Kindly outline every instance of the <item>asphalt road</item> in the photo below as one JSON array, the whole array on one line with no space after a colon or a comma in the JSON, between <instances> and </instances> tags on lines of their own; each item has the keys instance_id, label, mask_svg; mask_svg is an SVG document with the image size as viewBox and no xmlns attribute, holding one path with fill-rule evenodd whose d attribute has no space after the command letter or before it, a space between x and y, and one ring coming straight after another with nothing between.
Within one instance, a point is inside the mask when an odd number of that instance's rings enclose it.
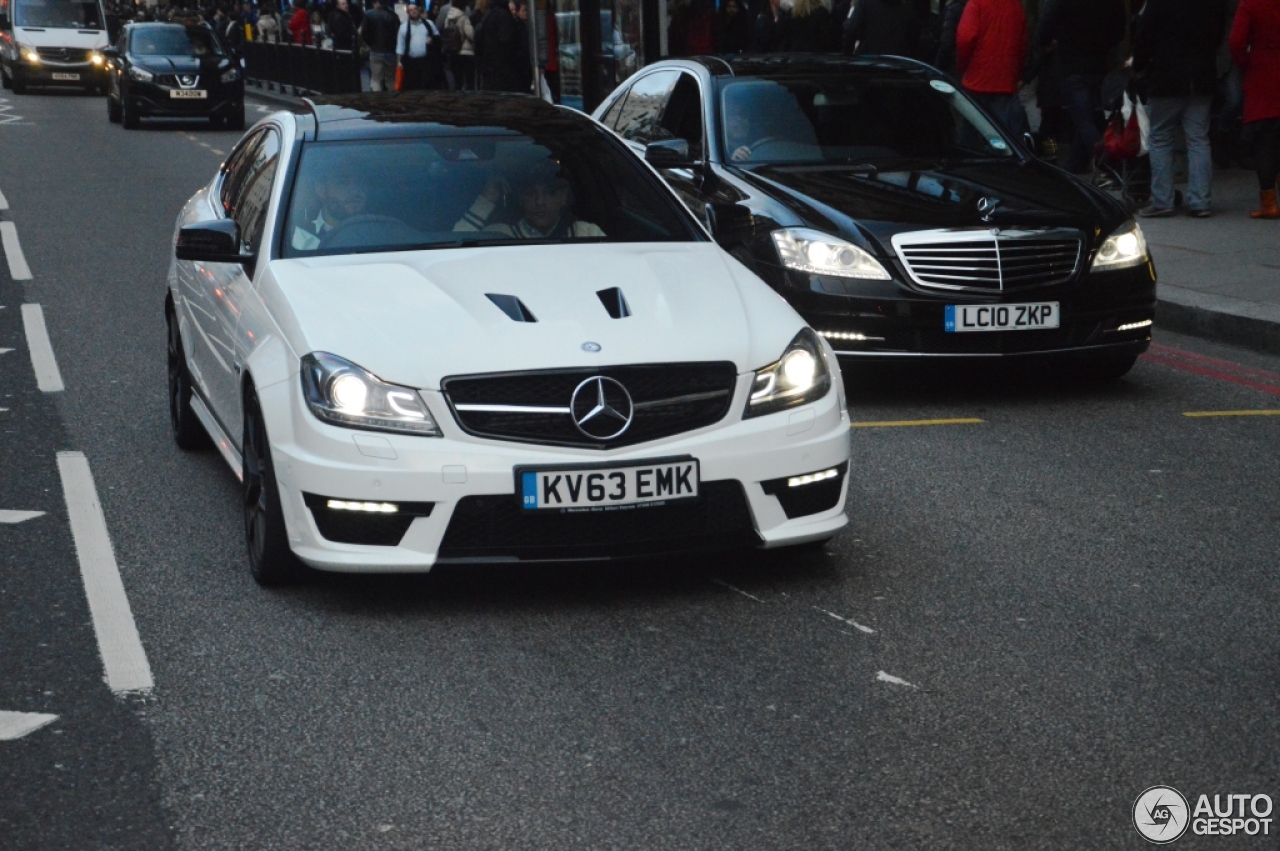
<instances>
[{"instance_id":1,"label":"asphalt road","mask_svg":"<svg viewBox=\"0 0 1280 851\"><path fill-rule=\"evenodd\" d=\"M510 848L566 849L1145 848L1130 818L1142 790L1165 783L1189 796L1263 793L1280 800L1280 586L1280 416L1186 417L1186 413L1280 410L1280 360L1156 331L1160 348L1122 381L1101 387L995 371L859 373L850 382L854 430L849 529L819 554L766 553L599 566L453 568L410 578L322 576L305 586L270 592L253 585L244 562L237 482L217 455L179 453L168 435L162 302L173 220L182 202L212 174L239 134L171 123L130 131L108 124L101 98L4 92L0 100L0 186L32 277L15 281L1 265L0 380L0 511L44 511L23 522L0 523L0 711L58 715L49 725L0 744L0 849L333 849ZM108 688L88 609L56 459L69 450L87 458L155 688L118 695ZM38 390L21 305L40 304L65 390ZM1277 823L1266 838L1183 836L1178 848L1276 848Z\"/></svg>"}]
</instances>

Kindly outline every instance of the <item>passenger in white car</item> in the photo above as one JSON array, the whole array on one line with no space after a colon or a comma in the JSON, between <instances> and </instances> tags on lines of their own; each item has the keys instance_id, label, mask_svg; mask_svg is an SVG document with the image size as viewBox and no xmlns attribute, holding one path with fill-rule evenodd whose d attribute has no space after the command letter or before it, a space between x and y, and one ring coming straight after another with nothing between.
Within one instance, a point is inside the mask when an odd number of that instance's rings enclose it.
<instances>
[{"instance_id":1,"label":"passenger in white car","mask_svg":"<svg viewBox=\"0 0 1280 851\"><path fill-rule=\"evenodd\" d=\"M325 235L343 221L366 212L368 189L364 181L354 173L346 171L330 171L313 189L313 203L307 205L302 214L294 216L295 225L291 239L292 247L299 250L316 250Z\"/></svg>"},{"instance_id":2,"label":"passenger in white car","mask_svg":"<svg viewBox=\"0 0 1280 851\"><path fill-rule=\"evenodd\" d=\"M560 174L558 165L552 160L542 160L520 179L518 195L521 218L514 224L491 221L500 209L507 182L501 178L491 179L481 194L452 229L456 232L484 231L501 233L511 237L527 239L576 239L605 237L604 231L595 224L575 219L571 207L571 192L569 184Z\"/></svg>"}]
</instances>

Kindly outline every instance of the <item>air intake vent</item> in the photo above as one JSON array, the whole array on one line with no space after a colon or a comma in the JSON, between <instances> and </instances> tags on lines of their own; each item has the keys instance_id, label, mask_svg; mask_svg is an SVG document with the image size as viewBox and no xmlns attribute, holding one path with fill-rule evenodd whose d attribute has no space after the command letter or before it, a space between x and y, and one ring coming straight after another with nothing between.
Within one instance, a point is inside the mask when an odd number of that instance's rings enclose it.
<instances>
[{"instance_id":1,"label":"air intake vent","mask_svg":"<svg viewBox=\"0 0 1280 851\"><path fill-rule=\"evenodd\" d=\"M485 295L511 319L518 322L537 322L536 318L528 308L515 296L489 293Z\"/></svg>"},{"instance_id":2,"label":"air intake vent","mask_svg":"<svg viewBox=\"0 0 1280 851\"><path fill-rule=\"evenodd\" d=\"M629 306L620 288L615 287L596 292L599 298L611 317L617 319L624 318L631 315Z\"/></svg>"}]
</instances>

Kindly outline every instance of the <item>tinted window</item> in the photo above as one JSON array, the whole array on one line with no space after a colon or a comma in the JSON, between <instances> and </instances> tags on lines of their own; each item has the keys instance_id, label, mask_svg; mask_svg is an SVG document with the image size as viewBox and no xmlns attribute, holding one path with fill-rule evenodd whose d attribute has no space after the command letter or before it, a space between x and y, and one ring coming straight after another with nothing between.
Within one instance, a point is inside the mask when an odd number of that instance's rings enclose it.
<instances>
[{"instance_id":1,"label":"tinted window","mask_svg":"<svg viewBox=\"0 0 1280 851\"><path fill-rule=\"evenodd\" d=\"M247 159L243 178L239 185L239 192L234 216L240 227L242 238L254 252L258 249L265 226L267 210L271 199L271 189L279 159L280 145L278 135L268 130L262 136L261 142L253 146L251 158Z\"/></svg>"},{"instance_id":2,"label":"tinted window","mask_svg":"<svg viewBox=\"0 0 1280 851\"><path fill-rule=\"evenodd\" d=\"M221 56L223 51L211 31L201 27L173 28L166 27L135 30L132 35L129 49L131 53L141 56Z\"/></svg>"},{"instance_id":3,"label":"tinted window","mask_svg":"<svg viewBox=\"0 0 1280 851\"><path fill-rule=\"evenodd\" d=\"M452 135L413 139L314 143L303 149L291 195L283 256L578 241L637 242L699 240L684 208L623 148L597 128L586 128L568 137L537 139L522 135Z\"/></svg>"},{"instance_id":4,"label":"tinted window","mask_svg":"<svg viewBox=\"0 0 1280 851\"><path fill-rule=\"evenodd\" d=\"M683 139L689 143L690 152L694 159L701 159L703 148L703 106L699 87L695 77L682 73L672 91L661 119L662 128L674 138Z\"/></svg>"},{"instance_id":5,"label":"tinted window","mask_svg":"<svg viewBox=\"0 0 1280 851\"><path fill-rule=\"evenodd\" d=\"M103 26L97 2L79 2L75 0L17 0L14 23L19 26L32 27L101 29Z\"/></svg>"},{"instance_id":6,"label":"tinted window","mask_svg":"<svg viewBox=\"0 0 1280 851\"><path fill-rule=\"evenodd\" d=\"M617 119L616 130L625 139L642 144L674 138L673 134L661 127L660 118L670 93L679 75L677 71L663 71L650 74L637 81L628 92Z\"/></svg>"},{"instance_id":7,"label":"tinted window","mask_svg":"<svg viewBox=\"0 0 1280 851\"><path fill-rule=\"evenodd\" d=\"M945 81L919 76L854 74L803 78L734 80L724 84L721 99L722 139L726 158L743 163L796 162L869 162L898 158L960 159L1013 157L1011 147L1003 133L982 115L970 100Z\"/></svg>"},{"instance_id":8,"label":"tinted window","mask_svg":"<svg viewBox=\"0 0 1280 851\"><path fill-rule=\"evenodd\" d=\"M262 131L246 138L233 150L224 167L224 175L220 191L220 199L224 215L229 218L235 218L239 203L240 190L248 174L249 167L253 162L257 146L262 142Z\"/></svg>"}]
</instances>

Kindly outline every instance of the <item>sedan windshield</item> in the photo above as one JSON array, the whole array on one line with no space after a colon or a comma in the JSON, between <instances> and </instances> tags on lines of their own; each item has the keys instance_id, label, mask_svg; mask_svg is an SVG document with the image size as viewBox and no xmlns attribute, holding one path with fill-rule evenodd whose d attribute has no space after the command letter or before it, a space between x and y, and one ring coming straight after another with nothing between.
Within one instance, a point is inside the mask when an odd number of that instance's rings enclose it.
<instances>
[{"instance_id":1,"label":"sedan windshield","mask_svg":"<svg viewBox=\"0 0 1280 851\"><path fill-rule=\"evenodd\" d=\"M689 241L701 238L681 206L618 145L591 128L573 139L535 139L521 135L445 135L412 139L343 141L310 144L302 153L288 208L283 255L289 257L381 251L540 243Z\"/></svg>"},{"instance_id":2,"label":"sedan windshield","mask_svg":"<svg viewBox=\"0 0 1280 851\"><path fill-rule=\"evenodd\" d=\"M749 78L726 82L721 93L724 156L731 162L747 165L764 163L875 162L901 158L947 160L1006 158L1014 156L1006 136L989 121L968 98L946 81L923 76L856 74L771 79Z\"/></svg>"},{"instance_id":3,"label":"sedan windshield","mask_svg":"<svg viewBox=\"0 0 1280 851\"><path fill-rule=\"evenodd\" d=\"M78 2L78 0L17 0L15 11L15 25L27 27L102 29L103 25L99 12L99 2Z\"/></svg>"},{"instance_id":4,"label":"sedan windshield","mask_svg":"<svg viewBox=\"0 0 1280 851\"><path fill-rule=\"evenodd\" d=\"M141 56L222 56L222 51L211 31L200 27L179 28L175 27L149 28L133 32L130 44L130 53Z\"/></svg>"}]
</instances>

